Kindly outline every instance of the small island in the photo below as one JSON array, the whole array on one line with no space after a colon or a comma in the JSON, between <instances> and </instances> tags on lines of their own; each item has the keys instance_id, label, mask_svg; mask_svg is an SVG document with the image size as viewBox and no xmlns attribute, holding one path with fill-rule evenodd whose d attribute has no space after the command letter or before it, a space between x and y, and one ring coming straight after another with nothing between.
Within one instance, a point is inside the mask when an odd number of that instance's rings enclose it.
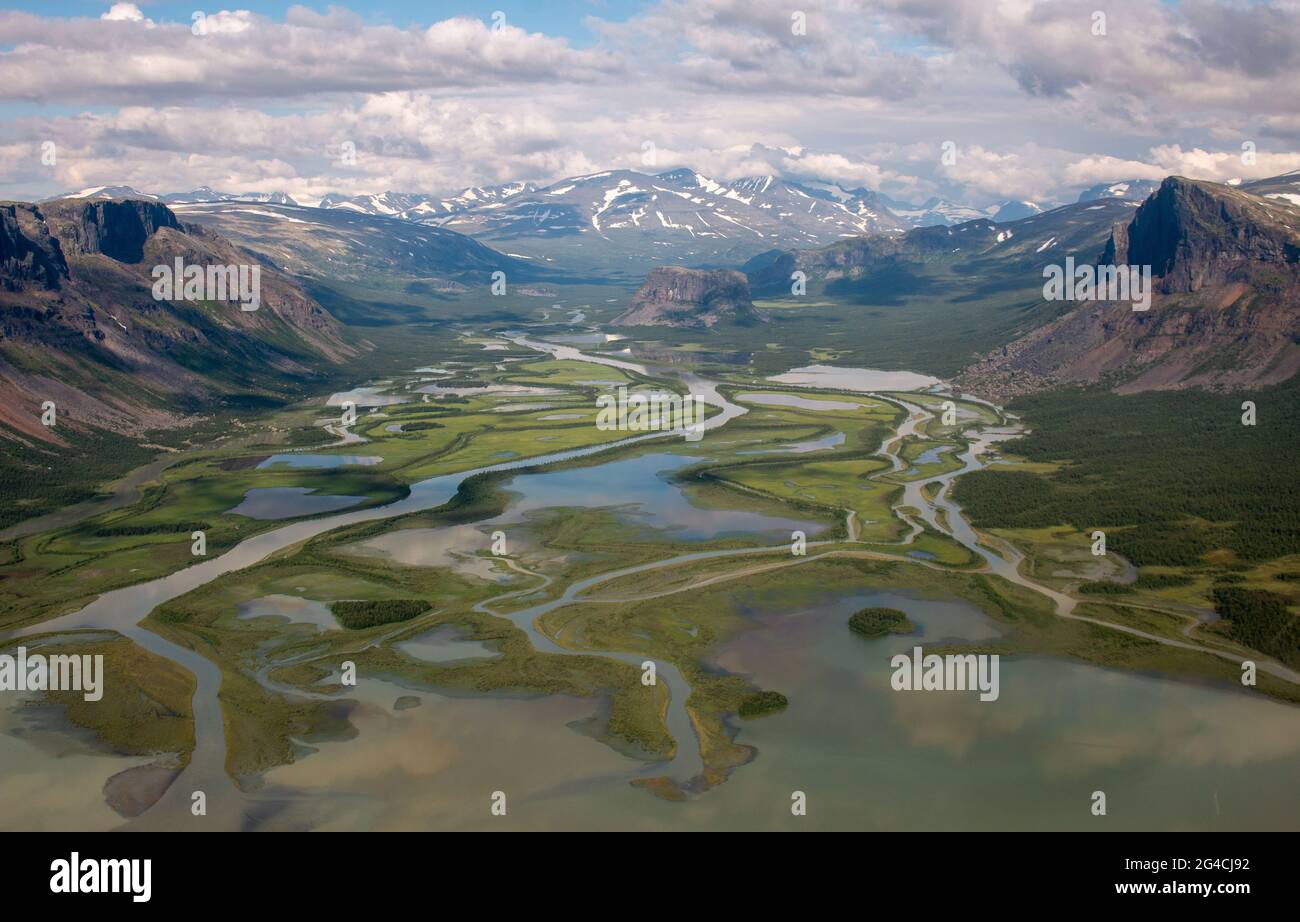
<instances>
[{"instance_id":1,"label":"small island","mask_svg":"<svg viewBox=\"0 0 1300 922\"><path fill-rule=\"evenodd\" d=\"M850 616L849 627L853 632L869 638L876 638L891 634L908 634L916 630L915 625L909 620L904 612L896 609L883 607L867 607Z\"/></svg>"},{"instance_id":2,"label":"small island","mask_svg":"<svg viewBox=\"0 0 1300 922\"><path fill-rule=\"evenodd\" d=\"M788 705L788 699L781 693L774 691L761 691L749 695L741 701L738 711L740 717L744 719L752 719L782 710Z\"/></svg>"}]
</instances>

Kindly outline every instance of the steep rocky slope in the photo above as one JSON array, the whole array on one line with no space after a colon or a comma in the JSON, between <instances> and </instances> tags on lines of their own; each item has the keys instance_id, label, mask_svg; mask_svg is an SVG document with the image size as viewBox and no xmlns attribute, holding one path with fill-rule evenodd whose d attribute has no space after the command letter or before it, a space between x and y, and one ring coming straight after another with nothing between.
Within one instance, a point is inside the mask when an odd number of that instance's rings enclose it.
<instances>
[{"instance_id":1,"label":"steep rocky slope","mask_svg":"<svg viewBox=\"0 0 1300 922\"><path fill-rule=\"evenodd\" d=\"M1258 195L1245 189L1169 176L1126 223L1117 224L1097 260L1098 264L1151 266L1155 295L1149 311L1134 311L1128 302L1083 302L1058 319L980 360L963 374L962 383L973 390L1002 397L1058 385L1103 382L1122 392L1193 386L1235 388L1280 382L1300 371L1300 208L1283 199Z\"/></svg>"},{"instance_id":2,"label":"steep rocky slope","mask_svg":"<svg viewBox=\"0 0 1300 922\"><path fill-rule=\"evenodd\" d=\"M686 328L711 328L722 322L750 324L764 319L751 302L748 282L742 273L731 270L701 270L677 267L666 267L651 271L633 298L628 309L613 321L614 325L633 326L659 325Z\"/></svg>"},{"instance_id":3,"label":"steep rocky slope","mask_svg":"<svg viewBox=\"0 0 1300 922\"><path fill-rule=\"evenodd\" d=\"M294 276L332 280L363 280L374 276L420 279L435 283L487 284L493 271L504 271L511 280L532 279L547 271L524 260L505 255L463 234L384 216L375 216L344 210L258 203L220 201L173 205L174 211L184 220L210 229Z\"/></svg>"},{"instance_id":4,"label":"steep rocky slope","mask_svg":"<svg viewBox=\"0 0 1300 922\"><path fill-rule=\"evenodd\" d=\"M220 395L272 396L290 390L356 350L343 339L338 323L293 281L212 231L182 223L169 208L153 200L63 200L42 204L0 203L0 437L61 443L63 434L89 427L127 434L176 424ZM154 266L174 267L177 259L187 266L259 266L260 307L244 311L236 300L159 300L153 296ZM58 426L51 428L39 424L44 401L56 403Z\"/></svg>"}]
</instances>

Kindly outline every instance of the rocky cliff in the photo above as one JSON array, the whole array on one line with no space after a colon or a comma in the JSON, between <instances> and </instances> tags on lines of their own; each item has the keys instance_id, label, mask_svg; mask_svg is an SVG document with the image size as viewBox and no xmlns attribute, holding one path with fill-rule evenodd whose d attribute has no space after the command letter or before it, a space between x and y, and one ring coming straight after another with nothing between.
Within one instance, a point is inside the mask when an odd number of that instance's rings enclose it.
<instances>
[{"instance_id":1,"label":"rocky cliff","mask_svg":"<svg viewBox=\"0 0 1300 922\"><path fill-rule=\"evenodd\" d=\"M676 267L667 267L652 270L633 298L628 309L613 321L614 325L635 326L660 325L685 328L711 328L722 322L750 324L764 319L751 303L749 284L744 274L731 270L701 270Z\"/></svg>"},{"instance_id":2,"label":"rocky cliff","mask_svg":"<svg viewBox=\"0 0 1300 922\"><path fill-rule=\"evenodd\" d=\"M36 206L19 203L0 204L0 284L5 290L15 292L32 288L48 290L57 289L68 273L67 263L58 240L50 235Z\"/></svg>"},{"instance_id":3,"label":"rocky cliff","mask_svg":"<svg viewBox=\"0 0 1300 922\"><path fill-rule=\"evenodd\" d=\"M1240 282L1250 282L1263 275L1294 270L1300 259L1300 231L1295 224L1295 207L1284 201L1264 197L1227 186L1172 176L1165 179L1155 193L1145 201L1128 224L1116 226L1101 258L1102 265L1150 265L1163 294L1192 292L1211 287Z\"/></svg>"},{"instance_id":4,"label":"rocky cliff","mask_svg":"<svg viewBox=\"0 0 1300 922\"><path fill-rule=\"evenodd\" d=\"M336 321L292 280L210 230L181 223L170 209L156 202L63 200L42 204L0 203L0 424L0 436L58 441L57 433L37 423L41 402L54 399L60 410L60 426L104 428L127 434L172 425L217 396L235 393L270 395L285 392L316 374L320 368L354 353ZM244 311L235 300L159 300L153 295L154 266L173 267L179 258L184 266L259 266L260 307Z\"/></svg>"},{"instance_id":5,"label":"rocky cliff","mask_svg":"<svg viewBox=\"0 0 1300 922\"><path fill-rule=\"evenodd\" d=\"M1058 385L1106 382L1120 392L1198 386L1231 390L1280 382L1300 371L1300 206L1228 186L1170 176L1137 210L1130 221L1116 225L1097 262L1102 265L1151 265L1155 295L1149 311L1134 311L1127 302L1082 302L1054 321L980 359L963 373L959 383L971 390L1001 399Z\"/></svg>"},{"instance_id":6,"label":"rocky cliff","mask_svg":"<svg viewBox=\"0 0 1300 922\"><path fill-rule=\"evenodd\" d=\"M57 235L71 253L102 254L123 263L137 263L142 259L146 241L161 228L182 229L172 210L159 203L146 201L91 201L72 199L45 204L42 208L47 220L55 223Z\"/></svg>"}]
</instances>

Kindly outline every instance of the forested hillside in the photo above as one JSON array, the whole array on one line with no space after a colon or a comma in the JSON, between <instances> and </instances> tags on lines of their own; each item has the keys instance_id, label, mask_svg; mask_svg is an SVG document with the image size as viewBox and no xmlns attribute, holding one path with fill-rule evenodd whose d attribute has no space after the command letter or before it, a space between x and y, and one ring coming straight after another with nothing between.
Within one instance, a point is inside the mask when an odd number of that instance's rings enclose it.
<instances>
[{"instance_id":1,"label":"forested hillside","mask_svg":"<svg viewBox=\"0 0 1300 922\"><path fill-rule=\"evenodd\" d=\"M1300 454L1300 388L1294 381L1248 394L1225 395L1200 392L1156 392L1122 396L1101 392L1063 391L1016 400L1010 409L1024 416L1033 431L1003 448L1038 462L1068 462L1053 475L1006 471L977 471L958 480L956 497L979 528L1040 527L1067 523L1083 529L1102 528L1108 531L1108 546L1140 565L1197 565L1207 552L1222 548L1242 562L1255 562L1300 552L1300 470L1294 462ZM1242 425L1242 402L1252 399L1257 407L1257 424Z\"/></svg>"}]
</instances>

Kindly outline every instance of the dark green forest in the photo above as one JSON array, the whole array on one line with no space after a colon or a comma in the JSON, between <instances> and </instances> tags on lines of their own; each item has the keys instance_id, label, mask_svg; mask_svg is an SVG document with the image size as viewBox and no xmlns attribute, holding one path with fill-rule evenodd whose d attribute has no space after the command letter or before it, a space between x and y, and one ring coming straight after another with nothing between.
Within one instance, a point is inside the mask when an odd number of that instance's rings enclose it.
<instances>
[{"instance_id":1,"label":"dark green forest","mask_svg":"<svg viewBox=\"0 0 1300 922\"><path fill-rule=\"evenodd\" d=\"M984 528L1032 528L1068 524L1084 530L1105 529L1108 547L1140 565L1197 566L1208 551L1226 548L1244 562L1255 563L1300 551L1300 384L1295 379L1281 386L1230 395L1191 391L1146 393L1124 396L1098 391L1065 391L1020 398L1008 408L1024 418L1032 432L1003 446L1005 451L1038 462L1065 462L1063 469L1048 475L1011 471L977 471L958 479L955 496L976 526ZM1242 425L1242 401L1257 403L1257 425Z\"/></svg>"},{"instance_id":2,"label":"dark green forest","mask_svg":"<svg viewBox=\"0 0 1300 922\"><path fill-rule=\"evenodd\" d=\"M1300 621L1287 610L1285 597L1267 591L1238 588L1218 588L1213 593L1216 611L1231 623L1229 632L1233 639L1245 645L1271 655L1293 667L1300 667Z\"/></svg>"},{"instance_id":3,"label":"dark green forest","mask_svg":"<svg viewBox=\"0 0 1300 922\"><path fill-rule=\"evenodd\" d=\"M849 620L850 631L871 638L884 636L891 633L910 633L916 629L904 612L897 609L882 607L868 607L854 613Z\"/></svg>"},{"instance_id":4,"label":"dark green forest","mask_svg":"<svg viewBox=\"0 0 1300 922\"><path fill-rule=\"evenodd\" d=\"M416 599L392 599L388 600L349 600L337 601L330 604L330 610L344 627L355 630L409 620L429 610L431 606L428 602Z\"/></svg>"},{"instance_id":5,"label":"dark green forest","mask_svg":"<svg viewBox=\"0 0 1300 922\"><path fill-rule=\"evenodd\" d=\"M139 446L134 440L111 433L95 431L76 432L65 428L59 434L71 447L59 449L34 441L29 446L15 441L7 443L0 455L0 528L6 528L24 519L48 513L100 496L97 486L153 459L157 452Z\"/></svg>"}]
</instances>

